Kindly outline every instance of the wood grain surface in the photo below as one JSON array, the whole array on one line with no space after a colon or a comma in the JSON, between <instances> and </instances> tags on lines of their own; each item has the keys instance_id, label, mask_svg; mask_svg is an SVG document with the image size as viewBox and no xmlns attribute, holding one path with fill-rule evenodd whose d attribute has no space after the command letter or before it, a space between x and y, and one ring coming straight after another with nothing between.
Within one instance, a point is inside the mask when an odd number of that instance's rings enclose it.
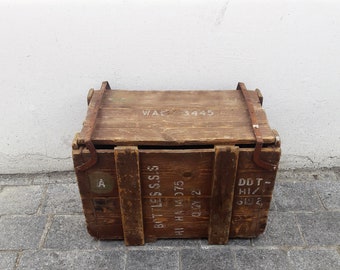
<instances>
[{"instance_id":1,"label":"wood grain surface","mask_svg":"<svg viewBox=\"0 0 340 270\"><path fill-rule=\"evenodd\" d=\"M234 90L212 91L138 91L110 90L108 84L103 84L102 90L90 90L88 97L88 113L81 132L76 135L72 145L73 160L75 168L82 168L82 164L89 164L94 155L86 146L89 138L95 147L96 159L93 165L82 170L76 170L77 179L87 225L88 232L93 236L100 239L124 239L126 245L138 245L164 238L208 238L209 244L226 244L229 238L249 238L256 237L265 230L277 170L268 170L255 164L253 159L256 140L248 109L241 92ZM270 128L264 111L261 106L263 99L261 92L257 88L255 91L247 90L247 99L251 101L264 144L259 153L261 160L278 166L281 151L277 132Z\"/></svg>"},{"instance_id":2,"label":"wood grain surface","mask_svg":"<svg viewBox=\"0 0 340 270\"><path fill-rule=\"evenodd\" d=\"M91 141L96 145L154 145L203 144L250 144L255 142L254 136L246 105L239 91L234 90L214 91L140 91L106 90L99 108ZM275 143L275 137L268 123L266 115L262 107L257 91L249 91L249 95L252 101L261 130L264 143ZM84 143L86 135L93 124L93 120L89 112L84 126L78 137L78 144ZM101 94L100 89L93 92L89 107L89 111L98 106L96 96Z\"/></svg>"}]
</instances>

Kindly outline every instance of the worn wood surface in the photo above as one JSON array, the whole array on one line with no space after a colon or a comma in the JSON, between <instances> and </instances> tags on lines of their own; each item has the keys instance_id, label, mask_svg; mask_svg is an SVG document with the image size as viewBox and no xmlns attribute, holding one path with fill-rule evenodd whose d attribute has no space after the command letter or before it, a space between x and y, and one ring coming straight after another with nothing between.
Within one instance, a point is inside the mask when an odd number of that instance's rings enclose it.
<instances>
[{"instance_id":1,"label":"worn wood surface","mask_svg":"<svg viewBox=\"0 0 340 270\"><path fill-rule=\"evenodd\" d=\"M129 146L125 147L117 147L114 149L118 188L120 201L120 206L122 219L122 223L124 235L124 240L126 245L144 245L144 236L143 219L142 206L141 189L139 167L139 156L137 147Z\"/></svg>"},{"instance_id":2,"label":"worn wood surface","mask_svg":"<svg viewBox=\"0 0 340 270\"><path fill-rule=\"evenodd\" d=\"M217 91L138 91L106 90L96 118L94 130L92 136L92 140L95 145L154 145L203 144L250 144L256 141L254 136L246 105L241 96L240 91L231 90ZM261 128L264 143L274 143L275 138L268 124L266 115L261 106L260 99L257 91L249 91L250 98L253 102L256 115ZM91 114L88 114L78 140L80 144L85 140L86 135L92 124ZM101 94L100 90L93 93L89 111L96 105L97 96Z\"/></svg>"},{"instance_id":3,"label":"worn wood surface","mask_svg":"<svg viewBox=\"0 0 340 270\"><path fill-rule=\"evenodd\" d=\"M167 150L143 149L139 150L139 168L145 241L152 241L163 238L208 238L211 206L215 156L215 149L205 149ZM123 231L114 154L114 149L109 150L98 150L98 163L92 168L85 172L76 172L85 215L89 232L94 236L101 239L124 239ZM233 205L230 228L229 237L257 237L265 228L271 199L274 186L276 173L259 168L252 161L253 148L239 148L239 157L234 190ZM274 147L262 148L262 159L278 164L280 156L280 148ZM74 163L80 163L90 157L88 150L84 149L73 150ZM225 193L230 193L229 188ZM99 182L100 178L105 182Z\"/></svg>"},{"instance_id":4,"label":"worn wood surface","mask_svg":"<svg viewBox=\"0 0 340 270\"><path fill-rule=\"evenodd\" d=\"M256 141L248 110L240 91L231 90L219 91L132 91L110 90L108 84L103 84L101 90L90 90L88 97L89 110L82 130L75 138L72 144L74 167L80 168L94 157L87 147L89 138L96 148L96 159L93 165L82 170L76 170L77 179L87 225L88 232L93 236L100 239L124 239L127 245L137 245L163 238L208 238L211 244L225 244L229 238L239 237L244 238L256 237L265 230L277 170L272 171L261 168L253 162L254 148ZM259 158L267 163L278 164L280 157L280 144L277 132L270 129L265 113L261 106L263 98L259 90L247 92L247 98L251 101L264 144Z\"/></svg>"},{"instance_id":5,"label":"worn wood surface","mask_svg":"<svg viewBox=\"0 0 340 270\"><path fill-rule=\"evenodd\" d=\"M234 192L234 188L237 169L239 149L234 146L215 146L215 157L212 184L212 196L210 202L210 218L208 236L208 240L209 244L224 244L228 242L231 221Z\"/></svg>"},{"instance_id":6,"label":"worn wood surface","mask_svg":"<svg viewBox=\"0 0 340 270\"><path fill-rule=\"evenodd\" d=\"M214 148L210 149L162 150L140 150L140 161L143 201L143 208L145 223L145 234L147 239L168 238L179 238L196 237L193 235L206 235L208 226L211 189L212 170L214 159Z\"/></svg>"}]
</instances>

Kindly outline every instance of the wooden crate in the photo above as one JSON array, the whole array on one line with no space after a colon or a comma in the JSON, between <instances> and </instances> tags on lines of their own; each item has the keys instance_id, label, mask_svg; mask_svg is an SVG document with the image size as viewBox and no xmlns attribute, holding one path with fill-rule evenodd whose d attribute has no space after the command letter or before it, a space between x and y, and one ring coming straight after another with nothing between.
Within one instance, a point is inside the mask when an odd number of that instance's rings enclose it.
<instances>
[{"instance_id":1,"label":"wooden crate","mask_svg":"<svg viewBox=\"0 0 340 270\"><path fill-rule=\"evenodd\" d=\"M90 90L88 96L88 112L81 132L77 133L72 146L74 164L88 230L91 235L100 239L124 239L126 245L139 245L162 238L208 238L210 244L226 244L229 238L250 238L258 236L265 228L280 155L280 141L277 132L269 127L262 105L263 98L258 88L254 91L247 90L243 83L239 83L236 90L210 91L133 91L111 90L108 83L104 82L100 90Z\"/></svg>"}]
</instances>

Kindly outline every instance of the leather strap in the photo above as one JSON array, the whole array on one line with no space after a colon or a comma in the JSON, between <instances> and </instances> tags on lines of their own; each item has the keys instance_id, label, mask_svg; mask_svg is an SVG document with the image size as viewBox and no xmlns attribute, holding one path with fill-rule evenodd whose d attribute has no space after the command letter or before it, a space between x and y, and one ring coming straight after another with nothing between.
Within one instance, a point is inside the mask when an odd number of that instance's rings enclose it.
<instances>
[{"instance_id":1,"label":"leather strap","mask_svg":"<svg viewBox=\"0 0 340 270\"><path fill-rule=\"evenodd\" d=\"M85 162L81 165L77 166L76 169L78 171L84 171L96 164L98 158L97 155L95 147L91 139L95 126L98 113L104 94L105 90L107 90L111 89L109 83L105 81L106 82L103 82L98 94L94 103L94 107L93 108L88 110L87 123L88 121L87 127L85 130L84 135L84 139L86 147L90 152L90 159Z\"/></svg>"},{"instance_id":2,"label":"leather strap","mask_svg":"<svg viewBox=\"0 0 340 270\"><path fill-rule=\"evenodd\" d=\"M239 82L237 86L237 90L241 90L243 96L245 100L250 117L253 131L255 136L256 142L253 158L254 163L260 167L270 171L274 171L277 170L277 165L275 164L270 163L261 159L261 152L263 144L263 139L259 124L256 115L255 111L254 106L249 95L246 87L244 83L240 82Z\"/></svg>"}]
</instances>

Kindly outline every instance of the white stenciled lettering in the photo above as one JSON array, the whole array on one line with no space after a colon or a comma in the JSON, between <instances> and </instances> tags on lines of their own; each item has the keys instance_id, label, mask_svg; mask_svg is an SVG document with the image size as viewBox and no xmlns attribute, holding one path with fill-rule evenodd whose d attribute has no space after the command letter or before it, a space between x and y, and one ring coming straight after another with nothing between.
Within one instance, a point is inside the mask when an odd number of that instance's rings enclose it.
<instances>
[{"instance_id":1,"label":"white stenciled lettering","mask_svg":"<svg viewBox=\"0 0 340 270\"><path fill-rule=\"evenodd\" d=\"M241 195L253 195L257 194L257 193L260 189L260 187L256 187L254 190L250 187L241 187L237 190L239 190L238 194Z\"/></svg>"},{"instance_id":2,"label":"white stenciled lettering","mask_svg":"<svg viewBox=\"0 0 340 270\"><path fill-rule=\"evenodd\" d=\"M185 189L184 188L183 185L184 187L184 182L182 181L175 181L174 184L174 191L181 190Z\"/></svg>"},{"instance_id":3,"label":"white stenciled lettering","mask_svg":"<svg viewBox=\"0 0 340 270\"><path fill-rule=\"evenodd\" d=\"M173 193L175 197L177 197L179 198L174 200L175 206L174 217L174 221L179 224L184 221L184 217L183 204L184 200L180 198L183 196L184 196L184 181L180 180L176 180L178 181L174 181L173 189ZM183 235L184 231L184 228L180 227L177 227L182 225L176 225L176 226L174 229L175 236L176 235Z\"/></svg>"},{"instance_id":4,"label":"white stenciled lettering","mask_svg":"<svg viewBox=\"0 0 340 270\"><path fill-rule=\"evenodd\" d=\"M238 185L241 186L246 186L244 185L248 186L252 186L254 182L255 181L251 178L246 178L248 179L242 178L240 178L239 181Z\"/></svg>"},{"instance_id":5,"label":"white stenciled lettering","mask_svg":"<svg viewBox=\"0 0 340 270\"><path fill-rule=\"evenodd\" d=\"M163 223L159 223L155 222L154 224L154 228L160 229L158 228L164 228L164 224Z\"/></svg>"},{"instance_id":6,"label":"white stenciled lettering","mask_svg":"<svg viewBox=\"0 0 340 270\"><path fill-rule=\"evenodd\" d=\"M161 198L150 198L149 201L152 209L153 208L160 208L162 207L162 203Z\"/></svg>"},{"instance_id":7,"label":"white stenciled lettering","mask_svg":"<svg viewBox=\"0 0 340 270\"><path fill-rule=\"evenodd\" d=\"M144 110L142 111L144 116L149 116L150 114L150 110Z\"/></svg>"},{"instance_id":8,"label":"white stenciled lettering","mask_svg":"<svg viewBox=\"0 0 340 270\"><path fill-rule=\"evenodd\" d=\"M256 186L260 186L264 180L263 178L258 177L254 179L252 178L240 178L238 182L238 186L253 186L255 184ZM272 182L268 181L263 182L266 184L270 184Z\"/></svg>"},{"instance_id":9,"label":"white stenciled lettering","mask_svg":"<svg viewBox=\"0 0 340 270\"><path fill-rule=\"evenodd\" d=\"M152 183L147 186L151 189L159 189L160 188L160 184L158 183Z\"/></svg>"},{"instance_id":10,"label":"white stenciled lettering","mask_svg":"<svg viewBox=\"0 0 340 270\"><path fill-rule=\"evenodd\" d=\"M191 195L194 196L200 196L201 194L201 190L192 190Z\"/></svg>"},{"instance_id":11,"label":"white stenciled lettering","mask_svg":"<svg viewBox=\"0 0 340 270\"><path fill-rule=\"evenodd\" d=\"M250 194L250 188L239 188L239 195L245 195Z\"/></svg>"},{"instance_id":12,"label":"white stenciled lettering","mask_svg":"<svg viewBox=\"0 0 340 270\"><path fill-rule=\"evenodd\" d=\"M182 222L184 218L182 217L184 216L175 216L175 221L181 221Z\"/></svg>"},{"instance_id":13,"label":"white stenciled lettering","mask_svg":"<svg viewBox=\"0 0 340 270\"><path fill-rule=\"evenodd\" d=\"M243 205L248 206L253 205L255 201L254 202L254 198L239 198L239 200L237 202L238 205Z\"/></svg>"},{"instance_id":14,"label":"white stenciled lettering","mask_svg":"<svg viewBox=\"0 0 340 270\"><path fill-rule=\"evenodd\" d=\"M263 206L263 202L261 197L253 198L255 197L246 197L242 198L238 198L236 202L238 204L236 205L243 206L251 206L255 204L261 207Z\"/></svg>"},{"instance_id":15,"label":"white stenciled lettering","mask_svg":"<svg viewBox=\"0 0 340 270\"><path fill-rule=\"evenodd\" d=\"M184 110L184 115L187 116L213 116L214 114L215 113L211 110Z\"/></svg>"},{"instance_id":16,"label":"white stenciled lettering","mask_svg":"<svg viewBox=\"0 0 340 270\"><path fill-rule=\"evenodd\" d=\"M183 199L175 199L175 207L183 207L183 201L184 203Z\"/></svg>"},{"instance_id":17,"label":"white stenciled lettering","mask_svg":"<svg viewBox=\"0 0 340 270\"><path fill-rule=\"evenodd\" d=\"M159 166L147 166L147 170L150 171L155 171L156 173L157 174L158 174Z\"/></svg>"},{"instance_id":18,"label":"white stenciled lettering","mask_svg":"<svg viewBox=\"0 0 340 270\"><path fill-rule=\"evenodd\" d=\"M105 183L103 179L99 179L97 185L98 188L106 188L106 187Z\"/></svg>"},{"instance_id":19,"label":"white stenciled lettering","mask_svg":"<svg viewBox=\"0 0 340 270\"><path fill-rule=\"evenodd\" d=\"M153 224L154 229L161 229L165 228L165 224L163 222L163 214L160 212L163 206L161 197L159 196L162 196L161 187L161 181L159 173L159 166L153 165L145 167L148 173L149 174L145 177L147 178L147 183L148 193L150 197L149 199L149 203L151 211L151 215ZM149 112L145 112L145 114L149 114Z\"/></svg>"},{"instance_id":20,"label":"white stenciled lettering","mask_svg":"<svg viewBox=\"0 0 340 270\"><path fill-rule=\"evenodd\" d=\"M161 218L164 216L161 214L152 214L152 218L154 222L154 228L160 229L158 228L164 228L164 223L163 225Z\"/></svg>"},{"instance_id":21,"label":"white stenciled lettering","mask_svg":"<svg viewBox=\"0 0 340 270\"><path fill-rule=\"evenodd\" d=\"M155 192L150 192L149 195L152 196L162 196L162 193L157 191Z\"/></svg>"},{"instance_id":22,"label":"white stenciled lettering","mask_svg":"<svg viewBox=\"0 0 340 270\"><path fill-rule=\"evenodd\" d=\"M175 228L174 230L175 232L176 233L174 234L179 236L184 234L184 228L180 227L182 228Z\"/></svg>"},{"instance_id":23,"label":"white stenciled lettering","mask_svg":"<svg viewBox=\"0 0 340 270\"><path fill-rule=\"evenodd\" d=\"M258 187L254 190L253 190L251 194L254 195L259 191L260 187Z\"/></svg>"},{"instance_id":24,"label":"white stenciled lettering","mask_svg":"<svg viewBox=\"0 0 340 270\"><path fill-rule=\"evenodd\" d=\"M193 217L197 217L201 216L201 202L199 201L193 201L191 204L191 216Z\"/></svg>"},{"instance_id":25,"label":"white stenciled lettering","mask_svg":"<svg viewBox=\"0 0 340 270\"><path fill-rule=\"evenodd\" d=\"M263 205L262 198L257 198L256 200L256 204L260 206L261 208Z\"/></svg>"},{"instance_id":26,"label":"white stenciled lettering","mask_svg":"<svg viewBox=\"0 0 340 270\"><path fill-rule=\"evenodd\" d=\"M159 175L149 175L148 178L148 180L159 180Z\"/></svg>"},{"instance_id":27,"label":"white stenciled lettering","mask_svg":"<svg viewBox=\"0 0 340 270\"><path fill-rule=\"evenodd\" d=\"M166 110L153 110L146 109L142 110L143 117L144 116L148 116L155 117L160 116L164 116L169 112Z\"/></svg>"},{"instance_id":28,"label":"white stenciled lettering","mask_svg":"<svg viewBox=\"0 0 340 270\"><path fill-rule=\"evenodd\" d=\"M257 186L260 186L262 181L265 179L262 178L256 178L257 184Z\"/></svg>"}]
</instances>

